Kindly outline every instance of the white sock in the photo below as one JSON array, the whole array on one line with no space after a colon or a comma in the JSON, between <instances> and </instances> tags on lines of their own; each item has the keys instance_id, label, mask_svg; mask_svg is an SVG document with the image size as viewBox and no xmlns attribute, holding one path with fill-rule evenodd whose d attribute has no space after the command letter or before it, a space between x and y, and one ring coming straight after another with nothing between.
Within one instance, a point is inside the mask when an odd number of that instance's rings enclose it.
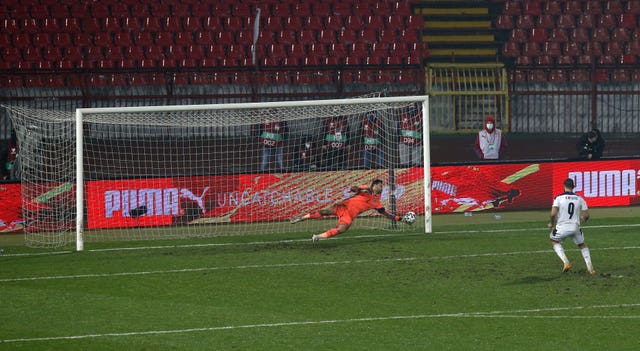
<instances>
[{"instance_id":1,"label":"white sock","mask_svg":"<svg viewBox=\"0 0 640 351\"><path fill-rule=\"evenodd\" d=\"M580 250L584 259L587 267L589 271L593 271L593 267L590 255L590 251L588 247L586 247Z\"/></svg>"},{"instance_id":2,"label":"white sock","mask_svg":"<svg viewBox=\"0 0 640 351\"><path fill-rule=\"evenodd\" d=\"M565 253L562 245L560 244L554 244L553 247L554 250L558 256L563 262L564 264L568 264L569 262L569 261Z\"/></svg>"}]
</instances>

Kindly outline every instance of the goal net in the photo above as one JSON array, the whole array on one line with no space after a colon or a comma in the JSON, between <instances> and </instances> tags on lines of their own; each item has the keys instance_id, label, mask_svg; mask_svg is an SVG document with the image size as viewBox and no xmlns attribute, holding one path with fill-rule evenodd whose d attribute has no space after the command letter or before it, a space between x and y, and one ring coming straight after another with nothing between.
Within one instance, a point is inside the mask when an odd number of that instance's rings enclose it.
<instances>
[{"instance_id":1,"label":"goal net","mask_svg":"<svg viewBox=\"0 0 640 351\"><path fill-rule=\"evenodd\" d=\"M354 221L352 228L368 228L378 230L431 232L431 220L429 178L428 99L425 95L406 97L365 97L352 99L229 104L79 109L73 112L7 106L21 147L23 214L27 245L38 247L59 247L74 243L78 251L89 241L186 238L255 233L304 233L310 236L335 226L336 219L311 220L292 225L289 219L322 208L348 196L348 189L354 185L369 185L375 178L385 181L382 199L387 212L401 214L410 210L418 214L418 221L411 226L390 221L374 211L366 212Z\"/></svg>"}]
</instances>

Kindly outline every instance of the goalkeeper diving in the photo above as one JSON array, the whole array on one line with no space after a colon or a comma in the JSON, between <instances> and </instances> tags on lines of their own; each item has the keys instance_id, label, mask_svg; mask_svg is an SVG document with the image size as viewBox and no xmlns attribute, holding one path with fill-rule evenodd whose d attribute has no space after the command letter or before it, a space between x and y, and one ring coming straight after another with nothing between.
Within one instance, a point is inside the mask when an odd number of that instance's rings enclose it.
<instances>
[{"instance_id":1,"label":"goalkeeper diving","mask_svg":"<svg viewBox=\"0 0 640 351\"><path fill-rule=\"evenodd\" d=\"M317 211L308 213L300 217L290 219L292 224L309 219L319 219L328 216L334 215L338 217L338 222L337 226L326 231L312 236L312 241L315 242L322 239L327 239L333 236L343 233L348 230L355 218L362 213L368 210L375 209L382 215L390 220L410 222L403 216L388 213L382 205L381 200L381 194L385 183L379 179L375 179L370 186L352 186L350 189L352 196L344 200L336 201L330 206Z\"/></svg>"}]
</instances>

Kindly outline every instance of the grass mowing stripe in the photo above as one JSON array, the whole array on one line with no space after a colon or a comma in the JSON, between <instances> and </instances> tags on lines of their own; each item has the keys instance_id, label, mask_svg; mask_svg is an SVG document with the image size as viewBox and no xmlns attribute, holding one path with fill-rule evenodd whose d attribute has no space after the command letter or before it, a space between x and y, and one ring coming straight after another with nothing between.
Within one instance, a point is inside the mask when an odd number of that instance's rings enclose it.
<instances>
[{"instance_id":1,"label":"grass mowing stripe","mask_svg":"<svg viewBox=\"0 0 640 351\"><path fill-rule=\"evenodd\" d=\"M187 273L207 271L230 270L259 269L281 268L328 265L363 264L393 262L403 262L423 260L435 260L458 259L481 257L490 257L516 255L531 254L548 254L552 249L546 250L518 251L498 253L488 253L442 256L420 257L391 258L366 260L356 260L334 261L295 263L256 265L247 265L220 267L206 267L149 271L104 273L52 276L28 277L6 278L0 280L3 283L25 281L31 281L65 279L98 278L125 276L134 276ZM640 249L640 246L631 246L627 247L614 247L591 249L592 251L607 250L625 250ZM572 249L564 251L577 251L577 249Z\"/></svg>"},{"instance_id":2,"label":"grass mowing stripe","mask_svg":"<svg viewBox=\"0 0 640 351\"><path fill-rule=\"evenodd\" d=\"M93 334L30 338L8 339L0 340L0 344L5 343L20 343L44 341L70 340L111 337L121 337L151 335L170 334L182 334L187 333L241 329L269 328L280 327L348 323L417 319L438 318L551 318L599 318L603 319L610 318L639 318L640 316L546 316L509 315L505 313L552 312L576 310L617 308L628 307L638 307L640 304L618 304L616 305L605 305L562 307L558 307L505 311L465 312L440 314L374 317L312 321L284 322L269 323L212 327L191 328L187 329L163 330Z\"/></svg>"},{"instance_id":3,"label":"grass mowing stripe","mask_svg":"<svg viewBox=\"0 0 640 351\"><path fill-rule=\"evenodd\" d=\"M91 253L109 252L147 250L168 249L210 247L243 246L294 243L301 242L309 242L310 240L306 238L304 239L296 239L269 241L255 241L243 243L234 242L228 243L216 243L194 244L146 246L134 247L122 247L84 250ZM490 233L527 232L549 230L548 228L510 228L506 229L470 230L441 231L428 234L420 233L383 234L371 235L355 235L351 236L347 235L333 238L330 240L348 240L368 238L402 237L411 236L434 235L459 234ZM54 251L56 252L33 253L7 254L0 254L0 257L24 257L33 256L56 255L73 253L76 251ZM616 225L603 225L583 226L582 229L610 228L639 227L640 224L618 224Z\"/></svg>"}]
</instances>

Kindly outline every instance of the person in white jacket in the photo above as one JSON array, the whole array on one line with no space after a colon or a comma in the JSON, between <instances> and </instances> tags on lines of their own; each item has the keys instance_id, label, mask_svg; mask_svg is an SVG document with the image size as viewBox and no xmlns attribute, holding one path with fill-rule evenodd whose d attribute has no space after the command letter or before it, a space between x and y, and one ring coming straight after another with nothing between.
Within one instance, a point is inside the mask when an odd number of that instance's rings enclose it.
<instances>
[{"instance_id":1,"label":"person in white jacket","mask_svg":"<svg viewBox=\"0 0 640 351\"><path fill-rule=\"evenodd\" d=\"M493 116L489 115L485 118L484 128L478 132L475 143L475 147L474 149L478 157L482 160L497 160L501 158L506 148L507 144L502 131L495 126L495 120Z\"/></svg>"}]
</instances>

